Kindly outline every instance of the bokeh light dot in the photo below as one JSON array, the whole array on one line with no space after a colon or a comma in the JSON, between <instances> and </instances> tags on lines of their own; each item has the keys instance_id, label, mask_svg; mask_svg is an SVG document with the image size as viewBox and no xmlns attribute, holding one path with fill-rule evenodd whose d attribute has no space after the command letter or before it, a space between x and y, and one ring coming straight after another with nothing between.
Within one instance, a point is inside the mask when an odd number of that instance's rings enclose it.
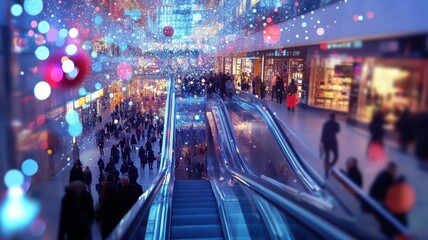
<instances>
[{"instance_id":1,"label":"bokeh light dot","mask_svg":"<svg viewBox=\"0 0 428 240\"><path fill-rule=\"evenodd\" d=\"M29 30L28 32L28 36L31 37L35 36L34 35L34 31L33 30Z\"/></svg>"},{"instance_id":2,"label":"bokeh light dot","mask_svg":"<svg viewBox=\"0 0 428 240\"><path fill-rule=\"evenodd\" d=\"M110 98L113 98L114 96L113 92L112 94L111 92L109 95Z\"/></svg>"},{"instance_id":3,"label":"bokeh light dot","mask_svg":"<svg viewBox=\"0 0 428 240\"><path fill-rule=\"evenodd\" d=\"M68 31L70 32L68 33L71 38L76 38L78 35L78 30L76 28L72 28Z\"/></svg>"},{"instance_id":4,"label":"bokeh light dot","mask_svg":"<svg viewBox=\"0 0 428 240\"><path fill-rule=\"evenodd\" d=\"M101 16L95 16L94 18L94 22L96 25L100 25L101 24L103 20Z\"/></svg>"},{"instance_id":5,"label":"bokeh light dot","mask_svg":"<svg viewBox=\"0 0 428 240\"><path fill-rule=\"evenodd\" d=\"M74 67L72 71L68 73L67 74L67 79L72 80L77 77L79 70L78 72L78 68Z\"/></svg>"},{"instance_id":6,"label":"bokeh light dot","mask_svg":"<svg viewBox=\"0 0 428 240\"><path fill-rule=\"evenodd\" d=\"M32 28L36 28L38 24L38 22L34 20L30 22L32 23L30 24Z\"/></svg>"},{"instance_id":7,"label":"bokeh light dot","mask_svg":"<svg viewBox=\"0 0 428 240\"><path fill-rule=\"evenodd\" d=\"M79 95L84 96L86 93L86 89L83 87L79 89Z\"/></svg>"},{"instance_id":8,"label":"bokeh light dot","mask_svg":"<svg viewBox=\"0 0 428 240\"><path fill-rule=\"evenodd\" d=\"M37 237L41 237L44 233L46 229L46 225L44 221L40 219L37 219L31 224L30 229L31 233L35 236Z\"/></svg>"},{"instance_id":9,"label":"bokeh light dot","mask_svg":"<svg viewBox=\"0 0 428 240\"><path fill-rule=\"evenodd\" d=\"M50 53L49 49L45 46L39 46L35 51L35 53L36 57L40 60L45 60L49 57Z\"/></svg>"},{"instance_id":10,"label":"bokeh light dot","mask_svg":"<svg viewBox=\"0 0 428 240\"><path fill-rule=\"evenodd\" d=\"M301 24L303 28L306 28L307 27L307 23L305 22L304 22Z\"/></svg>"},{"instance_id":11,"label":"bokeh light dot","mask_svg":"<svg viewBox=\"0 0 428 240\"><path fill-rule=\"evenodd\" d=\"M32 16L35 16L41 13L43 9L43 1L41 0L25 0L23 6L24 4L24 9L26 13Z\"/></svg>"},{"instance_id":12,"label":"bokeh light dot","mask_svg":"<svg viewBox=\"0 0 428 240\"><path fill-rule=\"evenodd\" d=\"M55 42L58 36L58 30L54 28L51 28L48 32L46 36L48 42Z\"/></svg>"},{"instance_id":13,"label":"bokeh light dot","mask_svg":"<svg viewBox=\"0 0 428 240\"><path fill-rule=\"evenodd\" d=\"M59 37L64 38L66 38L68 35L68 30L64 28L63 28L61 29L60 29L58 33Z\"/></svg>"},{"instance_id":14,"label":"bokeh light dot","mask_svg":"<svg viewBox=\"0 0 428 240\"><path fill-rule=\"evenodd\" d=\"M82 124L79 121L78 123L73 125L69 125L68 129L68 133L73 137L77 137L81 135L83 128Z\"/></svg>"},{"instance_id":15,"label":"bokeh light dot","mask_svg":"<svg viewBox=\"0 0 428 240\"><path fill-rule=\"evenodd\" d=\"M317 34L320 36L324 35L325 31L324 28L318 28L317 30Z\"/></svg>"},{"instance_id":16,"label":"bokeh light dot","mask_svg":"<svg viewBox=\"0 0 428 240\"><path fill-rule=\"evenodd\" d=\"M11 8L11 14L16 17L20 16L22 14L23 10L22 6L19 4L16 3L12 5Z\"/></svg>"},{"instance_id":17,"label":"bokeh light dot","mask_svg":"<svg viewBox=\"0 0 428 240\"><path fill-rule=\"evenodd\" d=\"M50 95L51 93L51 89L50 85L47 82L41 81L35 85L34 90L35 97L39 100L43 100L47 99Z\"/></svg>"},{"instance_id":18,"label":"bokeh light dot","mask_svg":"<svg viewBox=\"0 0 428 240\"><path fill-rule=\"evenodd\" d=\"M96 83L95 86L96 89L98 90L102 88L102 87L101 83Z\"/></svg>"},{"instance_id":19,"label":"bokeh light dot","mask_svg":"<svg viewBox=\"0 0 428 240\"><path fill-rule=\"evenodd\" d=\"M55 82L57 82L61 81L63 77L63 73L62 69L58 68L59 67L55 67L51 69L50 74L51 79Z\"/></svg>"},{"instance_id":20,"label":"bokeh light dot","mask_svg":"<svg viewBox=\"0 0 428 240\"><path fill-rule=\"evenodd\" d=\"M50 28L50 26L48 22L44 20L42 21L38 24L38 29L40 33L44 34L48 32Z\"/></svg>"},{"instance_id":21,"label":"bokeh light dot","mask_svg":"<svg viewBox=\"0 0 428 240\"><path fill-rule=\"evenodd\" d=\"M69 44L68 46L67 44L66 50L65 48L66 53L70 56L74 55L77 51L77 48L75 44Z\"/></svg>"},{"instance_id":22,"label":"bokeh light dot","mask_svg":"<svg viewBox=\"0 0 428 240\"><path fill-rule=\"evenodd\" d=\"M55 46L60 47L62 47L65 43L65 42L64 38L58 37L60 38L56 38L55 42Z\"/></svg>"},{"instance_id":23,"label":"bokeh light dot","mask_svg":"<svg viewBox=\"0 0 428 240\"><path fill-rule=\"evenodd\" d=\"M24 182L24 177L22 173L18 170L14 169L10 169L12 170L7 171L4 177L4 183L8 188L17 187L21 186Z\"/></svg>"},{"instance_id":24,"label":"bokeh light dot","mask_svg":"<svg viewBox=\"0 0 428 240\"><path fill-rule=\"evenodd\" d=\"M62 69L65 73L69 73L73 70L75 66L73 61L71 60L66 60L62 65Z\"/></svg>"},{"instance_id":25,"label":"bokeh light dot","mask_svg":"<svg viewBox=\"0 0 428 240\"><path fill-rule=\"evenodd\" d=\"M38 169L38 165L36 161L32 159L27 159L22 163L21 168L23 173L28 176L32 176L37 173Z\"/></svg>"},{"instance_id":26,"label":"bokeh light dot","mask_svg":"<svg viewBox=\"0 0 428 240\"><path fill-rule=\"evenodd\" d=\"M79 119L79 115L77 111L73 110L68 110L66 113L65 117L66 121L69 125L73 125L78 124L80 120ZM80 95L85 95L86 93L86 91L83 87L83 89L85 93ZM80 93L80 88L79 90L79 95Z\"/></svg>"}]
</instances>

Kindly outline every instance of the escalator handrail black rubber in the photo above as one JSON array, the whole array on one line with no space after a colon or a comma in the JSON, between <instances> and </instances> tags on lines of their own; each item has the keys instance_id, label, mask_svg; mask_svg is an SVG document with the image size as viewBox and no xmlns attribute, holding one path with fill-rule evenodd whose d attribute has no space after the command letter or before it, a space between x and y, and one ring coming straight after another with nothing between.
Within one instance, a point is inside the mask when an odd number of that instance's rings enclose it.
<instances>
[{"instance_id":1,"label":"escalator handrail black rubber","mask_svg":"<svg viewBox=\"0 0 428 240\"><path fill-rule=\"evenodd\" d=\"M174 146L173 146L175 123L175 82L172 76L168 76L169 85L165 109L164 134L161 155L161 168L157 176L151 184L127 213L120 221L109 236L108 239L132 239L134 234L138 229L143 218L150 211L151 205L162 185L170 183L165 181L167 175L173 172L172 165L173 163L172 154ZM169 230L167 224L168 217L164 217L165 222L158 225L161 230L154 230L163 236L158 239L167 239L166 235Z\"/></svg>"}]
</instances>

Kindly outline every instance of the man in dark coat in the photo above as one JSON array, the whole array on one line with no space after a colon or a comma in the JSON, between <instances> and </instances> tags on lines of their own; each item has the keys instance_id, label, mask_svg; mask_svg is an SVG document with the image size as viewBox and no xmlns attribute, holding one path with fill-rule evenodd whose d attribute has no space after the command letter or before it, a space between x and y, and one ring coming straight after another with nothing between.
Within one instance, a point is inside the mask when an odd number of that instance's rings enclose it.
<instances>
[{"instance_id":1,"label":"man in dark coat","mask_svg":"<svg viewBox=\"0 0 428 240\"><path fill-rule=\"evenodd\" d=\"M384 199L385 201L386 194L390 186L394 183L397 170L397 166L394 162L390 162L387 166L386 169L379 173L379 174L375 179L371 187L369 192L370 196L379 202L379 203L384 204Z\"/></svg>"},{"instance_id":2,"label":"man in dark coat","mask_svg":"<svg viewBox=\"0 0 428 240\"><path fill-rule=\"evenodd\" d=\"M141 146L139 150L140 166L141 167L142 167L144 171L145 165L146 163L147 165L147 160L146 151L145 151L143 146Z\"/></svg>"},{"instance_id":3,"label":"man in dark coat","mask_svg":"<svg viewBox=\"0 0 428 240\"><path fill-rule=\"evenodd\" d=\"M152 149L151 148L148 152L148 157L149 169L152 170L153 168L153 163L155 159L154 153Z\"/></svg>"},{"instance_id":4,"label":"man in dark coat","mask_svg":"<svg viewBox=\"0 0 428 240\"><path fill-rule=\"evenodd\" d=\"M95 216L93 205L93 200L91 195L86 189L86 185L81 181L76 180L69 184L65 189L66 194L63 198L61 204L60 220L58 238L59 240L66 239L78 239L87 240L91 239L91 226Z\"/></svg>"},{"instance_id":5,"label":"man in dark coat","mask_svg":"<svg viewBox=\"0 0 428 240\"><path fill-rule=\"evenodd\" d=\"M324 160L325 173L325 177L327 178L329 173L330 168L334 166L336 163L338 159L338 145L336 137L337 133L338 133L340 132L340 128L339 124L335 121L335 114L331 113L329 117L331 118L326 122L324 124L322 129L321 142L325 157ZM333 160L334 161L330 162L330 152L334 153L333 154Z\"/></svg>"},{"instance_id":6,"label":"man in dark coat","mask_svg":"<svg viewBox=\"0 0 428 240\"><path fill-rule=\"evenodd\" d=\"M85 179L82 167L81 161L79 160L77 160L73 166L72 170L71 168L69 179L69 183L73 183L71 182L78 180L84 182L85 182Z\"/></svg>"},{"instance_id":7,"label":"man in dark coat","mask_svg":"<svg viewBox=\"0 0 428 240\"><path fill-rule=\"evenodd\" d=\"M117 193L118 189L117 188L117 182L114 175L109 174L106 181L103 182L101 187L100 202L97 218L100 224L102 239L106 239L111 232L119 221L117 217L116 205Z\"/></svg>"},{"instance_id":8,"label":"man in dark coat","mask_svg":"<svg viewBox=\"0 0 428 240\"><path fill-rule=\"evenodd\" d=\"M352 157L347 160L347 171L346 173L349 178L350 179L358 186L361 188L362 188L363 181L362 180L362 176L360 171L358 167L358 163L356 158Z\"/></svg>"}]
</instances>

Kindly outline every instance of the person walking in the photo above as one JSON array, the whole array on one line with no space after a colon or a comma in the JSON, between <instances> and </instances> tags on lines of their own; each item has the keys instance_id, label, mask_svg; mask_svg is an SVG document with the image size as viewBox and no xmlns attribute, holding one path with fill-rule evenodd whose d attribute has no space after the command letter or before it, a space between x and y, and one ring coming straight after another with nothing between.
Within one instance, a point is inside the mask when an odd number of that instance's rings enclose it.
<instances>
[{"instance_id":1,"label":"person walking","mask_svg":"<svg viewBox=\"0 0 428 240\"><path fill-rule=\"evenodd\" d=\"M276 87L276 91L277 103L282 104L283 95L284 91L284 83L282 78L278 76L277 78Z\"/></svg>"},{"instance_id":2,"label":"person walking","mask_svg":"<svg viewBox=\"0 0 428 240\"><path fill-rule=\"evenodd\" d=\"M131 142L132 150L135 151L136 151L136 148L137 140L134 134L133 134L131 138Z\"/></svg>"},{"instance_id":3,"label":"person walking","mask_svg":"<svg viewBox=\"0 0 428 240\"><path fill-rule=\"evenodd\" d=\"M298 90L297 85L295 82L295 79L292 79L286 91L286 102L287 110L290 111L294 112L294 110L298 103L298 98L297 94Z\"/></svg>"},{"instance_id":4,"label":"person walking","mask_svg":"<svg viewBox=\"0 0 428 240\"><path fill-rule=\"evenodd\" d=\"M91 227L95 217L95 213L93 205L93 199L91 195L87 190L84 182L77 180L69 184L65 189L65 195L62 199L61 203L60 218L58 236L58 240L69 239L77 239L88 240L92 239L91 231Z\"/></svg>"},{"instance_id":5,"label":"person walking","mask_svg":"<svg viewBox=\"0 0 428 240\"><path fill-rule=\"evenodd\" d=\"M378 201L380 204L384 205L387 192L389 188L395 181L395 176L397 171L397 167L395 163L394 162L390 162L385 169L378 174L373 183L369 191L369 195L374 199Z\"/></svg>"},{"instance_id":6,"label":"person walking","mask_svg":"<svg viewBox=\"0 0 428 240\"><path fill-rule=\"evenodd\" d=\"M358 162L356 158L352 157L347 160L346 168L347 166L346 174L351 181L361 188L362 188L363 184L362 176L360 171L358 167Z\"/></svg>"},{"instance_id":7,"label":"person walking","mask_svg":"<svg viewBox=\"0 0 428 240\"><path fill-rule=\"evenodd\" d=\"M84 182L85 182L85 179L82 167L81 161L79 160L77 160L73 166L73 167L70 172L69 179L69 183L71 183L78 180Z\"/></svg>"},{"instance_id":8,"label":"person walking","mask_svg":"<svg viewBox=\"0 0 428 240\"><path fill-rule=\"evenodd\" d=\"M329 118L329 120L325 122L322 129L321 142L321 147L323 150L325 156L324 156L325 178L327 178L330 170L336 163L338 159L338 145L336 136L340 131L340 126L335 120L335 115L334 113L330 113ZM331 163L330 161L330 152L334 153L333 154L333 159Z\"/></svg>"},{"instance_id":9,"label":"person walking","mask_svg":"<svg viewBox=\"0 0 428 240\"><path fill-rule=\"evenodd\" d=\"M154 153L152 149L151 149L149 150L148 151L148 157L149 169L152 170L153 170L153 163L155 160L155 158Z\"/></svg>"},{"instance_id":10,"label":"person walking","mask_svg":"<svg viewBox=\"0 0 428 240\"><path fill-rule=\"evenodd\" d=\"M398 141L400 148L400 149L403 153L407 153L408 146L413 139L414 137L412 120L410 116L410 112L408 108L406 108L401 115L399 119L396 123L395 125L395 129L397 132L399 136L398 137Z\"/></svg>"},{"instance_id":11,"label":"person walking","mask_svg":"<svg viewBox=\"0 0 428 240\"><path fill-rule=\"evenodd\" d=\"M146 152L143 146L144 145L142 145L139 150L139 155L138 153L140 160L140 167L144 168L142 169L144 170L145 168L146 163L147 165L147 157Z\"/></svg>"},{"instance_id":12,"label":"person walking","mask_svg":"<svg viewBox=\"0 0 428 240\"><path fill-rule=\"evenodd\" d=\"M234 89L235 91L234 86L234 84L232 79L229 75L226 83L226 90L228 99L231 100L233 95Z\"/></svg>"},{"instance_id":13,"label":"person walking","mask_svg":"<svg viewBox=\"0 0 428 240\"><path fill-rule=\"evenodd\" d=\"M271 78L271 89L270 87L271 95L271 101L273 101L273 100L276 95L276 88L277 76L274 72Z\"/></svg>"}]
</instances>

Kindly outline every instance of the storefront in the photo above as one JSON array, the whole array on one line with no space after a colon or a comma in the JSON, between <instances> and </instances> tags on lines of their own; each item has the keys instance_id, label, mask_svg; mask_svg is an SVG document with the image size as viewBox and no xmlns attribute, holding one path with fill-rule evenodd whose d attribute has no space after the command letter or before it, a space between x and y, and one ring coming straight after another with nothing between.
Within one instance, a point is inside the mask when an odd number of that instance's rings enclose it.
<instances>
[{"instance_id":1,"label":"storefront","mask_svg":"<svg viewBox=\"0 0 428 240\"><path fill-rule=\"evenodd\" d=\"M426 36L417 36L398 39L390 39L370 41L360 41L326 44L310 47L308 53L310 76L308 106L346 113L350 122L355 123L368 123L371 119L374 112L383 111L387 124L386 128L392 129L403 110L407 108L413 113L418 113L427 109L428 68L423 67L428 65L427 55Z\"/></svg>"},{"instance_id":2,"label":"storefront","mask_svg":"<svg viewBox=\"0 0 428 240\"><path fill-rule=\"evenodd\" d=\"M269 93L272 87L272 83L274 75L278 75L283 78L285 84L288 85L291 79L295 79L298 86L298 95L301 99L304 90L302 87L307 80L305 74L306 48L302 47L303 48L284 48L271 50L263 52L264 60L264 66L262 80L269 89Z\"/></svg>"}]
</instances>

